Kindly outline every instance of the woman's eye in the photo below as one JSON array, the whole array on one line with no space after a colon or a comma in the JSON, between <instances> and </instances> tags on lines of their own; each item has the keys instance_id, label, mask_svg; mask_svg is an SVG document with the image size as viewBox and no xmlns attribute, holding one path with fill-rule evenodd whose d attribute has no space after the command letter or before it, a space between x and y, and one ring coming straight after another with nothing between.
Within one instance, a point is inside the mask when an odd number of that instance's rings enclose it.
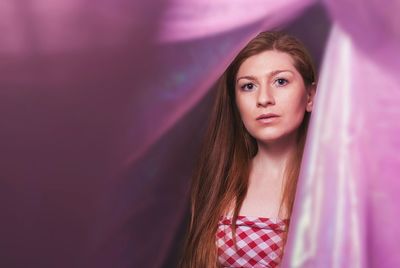
<instances>
[{"instance_id":1,"label":"woman's eye","mask_svg":"<svg viewBox=\"0 0 400 268\"><path fill-rule=\"evenodd\" d=\"M275 83L276 85L282 87L280 86L285 86L288 82L288 80L283 78L279 78L275 80Z\"/></svg>"},{"instance_id":2,"label":"woman's eye","mask_svg":"<svg viewBox=\"0 0 400 268\"><path fill-rule=\"evenodd\" d=\"M241 86L241 88L242 90L246 91L250 91L254 89L255 85L252 83L247 83Z\"/></svg>"}]
</instances>

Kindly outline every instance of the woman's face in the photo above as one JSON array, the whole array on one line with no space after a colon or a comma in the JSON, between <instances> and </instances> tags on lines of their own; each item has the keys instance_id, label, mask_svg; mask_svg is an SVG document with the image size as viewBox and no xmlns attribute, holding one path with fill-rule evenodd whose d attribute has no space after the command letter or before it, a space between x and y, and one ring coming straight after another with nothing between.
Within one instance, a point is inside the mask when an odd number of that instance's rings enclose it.
<instances>
[{"instance_id":1,"label":"woman's face","mask_svg":"<svg viewBox=\"0 0 400 268\"><path fill-rule=\"evenodd\" d=\"M236 103L242 120L247 130L258 142L267 143L273 142L285 137L289 137L296 133L303 120L306 111L311 112L312 108L313 98L315 94L315 86L306 89L301 75L294 66L294 62L291 56L286 53L270 50L250 57L245 60L240 67L237 74L235 84L235 89Z\"/></svg>"}]
</instances>

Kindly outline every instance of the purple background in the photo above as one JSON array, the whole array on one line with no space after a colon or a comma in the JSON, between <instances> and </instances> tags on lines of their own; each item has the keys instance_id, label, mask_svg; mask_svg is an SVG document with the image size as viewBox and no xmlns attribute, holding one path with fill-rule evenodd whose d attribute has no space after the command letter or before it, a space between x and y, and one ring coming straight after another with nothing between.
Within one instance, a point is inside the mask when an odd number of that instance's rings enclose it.
<instances>
[{"instance_id":1,"label":"purple background","mask_svg":"<svg viewBox=\"0 0 400 268\"><path fill-rule=\"evenodd\" d=\"M400 43L396 1L333 1L282 1L278 3L260 0L210 3L194 0L147 1L109 0L93 1L83 0L38 1L4 0L0 3L0 156L0 267L175 267L188 217L188 186L214 96L213 84L241 47L259 31L274 28L284 29L302 39L319 65L324 55L323 85L319 88L317 120L312 117L311 138L306 148L305 163L300 183L286 259L286 267L365 267L366 262L372 267L395 267L400 261L392 238L398 235L395 222L387 219L400 212L395 206L399 158L394 155L400 144L397 107L399 102L397 70L400 64L394 53ZM343 145L347 150L351 165L349 182L357 191L343 192L335 173L343 162L336 145ZM341 206L335 201L343 197L355 197L360 205L341 214L304 211L302 204L319 204L328 212ZM357 219L356 230L361 230L360 247L351 243L352 233L340 232L331 222L344 216L348 219ZM338 189L324 194L325 199L318 199L307 179L325 183L323 189ZM335 81L344 81L341 66L348 67L352 85L333 87ZM339 115L351 107L352 124L341 124ZM337 246L345 249L357 249L352 258L334 253ZM309 215L313 223L324 221L326 227L301 227ZM338 134L345 129L358 140L354 145ZM331 19L336 29L330 37L328 53L323 51L331 26ZM382 218L389 231L381 233L379 223ZM321 160L318 164L312 159L316 147ZM328 140L319 137L316 133L332 133ZM347 94L348 101L335 102L336 98ZM299 248L304 252L310 251L301 258L295 254ZM340 62L349 50L350 61ZM367 135L353 129L369 129ZM325 171L318 173L313 168L319 166ZM378 91L381 99L374 99ZM313 237L313 230L320 232ZM331 237L342 238L339 242Z\"/></svg>"}]
</instances>

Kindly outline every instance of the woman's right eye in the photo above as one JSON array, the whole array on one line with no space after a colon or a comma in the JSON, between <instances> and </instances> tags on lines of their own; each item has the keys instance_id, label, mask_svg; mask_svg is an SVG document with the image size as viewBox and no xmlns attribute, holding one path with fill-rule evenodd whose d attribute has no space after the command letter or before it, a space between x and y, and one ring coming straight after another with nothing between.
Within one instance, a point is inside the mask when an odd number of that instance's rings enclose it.
<instances>
[{"instance_id":1,"label":"woman's right eye","mask_svg":"<svg viewBox=\"0 0 400 268\"><path fill-rule=\"evenodd\" d=\"M247 83L241 86L241 88L242 90L246 91L250 91L254 89L255 85L252 83Z\"/></svg>"}]
</instances>

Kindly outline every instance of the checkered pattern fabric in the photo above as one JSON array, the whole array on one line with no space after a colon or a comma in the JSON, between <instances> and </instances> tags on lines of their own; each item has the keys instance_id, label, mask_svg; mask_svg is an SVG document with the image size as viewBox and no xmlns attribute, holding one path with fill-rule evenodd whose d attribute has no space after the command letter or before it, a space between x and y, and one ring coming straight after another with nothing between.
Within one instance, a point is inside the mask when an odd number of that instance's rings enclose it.
<instances>
[{"instance_id":1,"label":"checkered pattern fabric","mask_svg":"<svg viewBox=\"0 0 400 268\"><path fill-rule=\"evenodd\" d=\"M220 218L216 235L216 241L218 249L218 258L219 264L223 267L269 267L273 268L278 266L281 260L283 247L283 237L288 220L273 220L269 218L265 218L242 216L238 216L236 224L236 248L232 239L231 224L232 216L226 216Z\"/></svg>"}]
</instances>

